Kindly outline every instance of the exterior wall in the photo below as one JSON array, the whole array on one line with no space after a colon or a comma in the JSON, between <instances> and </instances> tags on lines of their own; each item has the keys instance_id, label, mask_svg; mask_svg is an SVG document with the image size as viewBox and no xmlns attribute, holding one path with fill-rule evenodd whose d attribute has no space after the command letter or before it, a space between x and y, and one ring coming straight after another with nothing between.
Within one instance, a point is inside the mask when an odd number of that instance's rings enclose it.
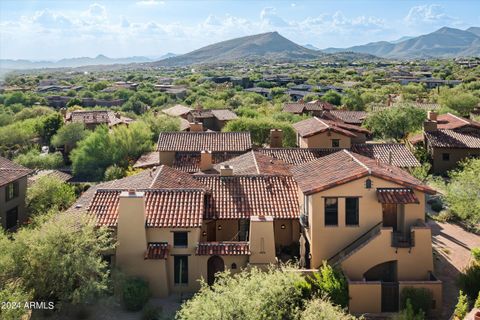
<instances>
[{"instance_id":1,"label":"exterior wall","mask_svg":"<svg viewBox=\"0 0 480 320\"><path fill-rule=\"evenodd\" d=\"M351 146L351 138L347 136L331 131L333 132L324 132L308 137L304 138L299 136L298 143L299 147L304 148L332 148L332 139L338 139L340 144L338 148L344 148L349 149Z\"/></svg>"},{"instance_id":2,"label":"exterior wall","mask_svg":"<svg viewBox=\"0 0 480 320\"><path fill-rule=\"evenodd\" d=\"M367 140L366 134L358 132L354 132L356 136L357 137L351 138L351 143L354 144L362 144L366 142Z\"/></svg>"},{"instance_id":3,"label":"exterior wall","mask_svg":"<svg viewBox=\"0 0 480 320\"><path fill-rule=\"evenodd\" d=\"M250 250L251 254L249 260L250 263L254 265L267 265L276 262L276 256L274 234L273 218L268 216L260 217L252 216L250 222Z\"/></svg>"},{"instance_id":4,"label":"exterior wall","mask_svg":"<svg viewBox=\"0 0 480 320\"><path fill-rule=\"evenodd\" d=\"M15 181L19 182L19 196L7 202L5 201L6 197L6 185L1 187L0 188L0 226L5 229L6 226L6 212L13 208L18 207L18 223L20 224L24 222L27 218L27 214L25 201L27 188L27 175Z\"/></svg>"},{"instance_id":5,"label":"exterior wall","mask_svg":"<svg viewBox=\"0 0 480 320\"><path fill-rule=\"evenodd\" d=\"M428 289L432 292L433 296L434 304L435 308L432 308L431 313L434 315L439 315L441 312L443 300L442 299L442 281L399 281L399 289L400 297L403 289L407 287L424 288Z\"/></svg>"},{"instance_id":6,"label":"exterior wall","mask_svg":"<svg viewBox=\"0 0 480 320\"><path fill-rule=\"evenodd\" d=\"M353 314L376 313L381 313L381 281L362 282L364 281L349 281L348 288L350 301L349 302L349 312Z\"/></svg>"},{"instance_id":7,"label":"exterior wall","mask_svg":"<svg viewBox=\"0 0 480 320\"><path fill-rule=\"evenodd\" d=\"M433 255L431 243L431 232L429 228L413 228L414 232L415 244L412 248L395 248L391 246L391 228L382 228L381 233L367 244L363 247L344 260L341 264L342 269L351 280L358 281L363 280L364 274L373 267L379 264L390 261L397 261L397 276L399 281L408 280L427 280L429 273L433 271Z\"/></svg>"},{"instance_id":8,"label":"exterior wall","mask_svg":"<svg viewBox=\"0 0 480 320\"><path fill-rule=\"evenodd\" d=\"M298 243L300 236L300 227L298 219L284 219L280 220L274 220L274 230L275 246L287 246L293 243ZM284 224L285 229L280 228Z\"/></svg>"},{"instance_id":9,"label":"exterior wall","mask_svg":"<svg viewBox=\"0 0 480 320\"><path fill-rule=\"evenodd\" d=\"M323 260L327 260L377 224L382 221L383 217L382 212L382 205L378 202L376 194L376 188L397 187L401 185L378 178L370 176L359 179L309 196L311 199L309 203L309 229L307 230L310 241L310 249L312 257L311 262L311 268L317 268L321 265ZM421 203L417 204L409 204L405 205L405 212L406 228L414 223L419 219L423 220L425 215L424 207L425 205L425 198L424 193L414 190L415 194ZM338 212L338 226L324 226L324 197L339 197ZM345 221L345 197L359 197L359 226L346 226ZM366 189L364 183L367 178L371 179L373 183L371 189ZM303 195L300 193L300 203L303 204Z\"/></svg>"},{"instance_id":10,"label":"exterior wall","mask_svg":"<svg viewBox=\"0 0 480 320\"><path fill-rule=\"evenodd\" d=\"M434 173L439 174L445 173L449 170L455 169L458 162L466 158L473 156L480 156L480 149L443 148L432 148L431 153L433 164L432 169ZM449 161L444 161L442 158L443 153L449 153Z\"/></svg>"},{"instance_id":11,"label":"exterior wall","mask_svg":"<svg viewBox=\"0 0 480 320\"><path fill-rule=\"evenodd\" d=\"M165 165L169 165L170 167L173 163L175 158L175 152L173 151L160 151L159 154L159 163Z\"/></svg>"}]
</instances>

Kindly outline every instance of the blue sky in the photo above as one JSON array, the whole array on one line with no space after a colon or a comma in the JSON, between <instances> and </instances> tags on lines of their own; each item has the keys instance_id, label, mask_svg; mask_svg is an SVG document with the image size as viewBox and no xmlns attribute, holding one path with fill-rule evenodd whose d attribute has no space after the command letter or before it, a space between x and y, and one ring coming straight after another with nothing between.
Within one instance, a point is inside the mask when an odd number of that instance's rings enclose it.
<instances>
[{"instance_id":1,"label":"blue sky","mask_svg":"<svg viewBox=\"0 0 480 320\"><path fill-rule=\"evenodd\" d=\"M380 40L395 40L403 36L413 36L431 32L443 26L447 26L465 29L471 26L480 26L480 1L412 1L408 0L384 1L379 0L295 1L180 1L138 0L96 1L82 0L54 1L0 0L0 58L47 60L104 54L110 57L143 56L159 56L168 52L185 53L205 45L236 37L271 31L276 31L298 44L312 44L320 48L333 47L345 47Z\"/></svg>"}]
</instances>

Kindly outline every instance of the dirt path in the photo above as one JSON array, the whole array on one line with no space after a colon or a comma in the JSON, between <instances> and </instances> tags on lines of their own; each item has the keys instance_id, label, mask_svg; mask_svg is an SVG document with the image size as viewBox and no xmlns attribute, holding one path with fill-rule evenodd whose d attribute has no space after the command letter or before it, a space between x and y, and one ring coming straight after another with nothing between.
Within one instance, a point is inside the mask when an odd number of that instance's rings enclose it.
<instances>
[{"instance_id":1,"label":"dirt path","mask_svg":"<svg viewBox=\"0 0 480 320\"><path fill-rule=\"evenodd\" d=\"M470 251L473 247L480 247L480 236L466 231L457 225L449 223L443 223L430 220L427 224L431 227L432 233L432 242L434 250L436 253L435 268L435 272L438 278L443 281L443 306L442 319L448 319L452 313L456 304L459 290L456 284L456 280L458 275L470 262L472 258Z\"/></svg>"}]
</instances>

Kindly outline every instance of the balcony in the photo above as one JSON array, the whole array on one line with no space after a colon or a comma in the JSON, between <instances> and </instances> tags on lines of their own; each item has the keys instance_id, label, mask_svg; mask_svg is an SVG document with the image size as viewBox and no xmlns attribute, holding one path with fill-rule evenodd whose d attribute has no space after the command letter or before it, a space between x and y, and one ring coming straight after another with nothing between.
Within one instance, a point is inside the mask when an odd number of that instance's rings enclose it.
<instances>
[{"instance_id":1,"label":"balcony","mask_svg":"<svg viewBox=\"0 0 480 320\"><path fill-rule=\"evenodd\" d=\"M392 232L392 237L391 246L397 248L410 248L415 246L415 243L414 232L405 233L399 232Z\"/></svg>"}]
</instances>

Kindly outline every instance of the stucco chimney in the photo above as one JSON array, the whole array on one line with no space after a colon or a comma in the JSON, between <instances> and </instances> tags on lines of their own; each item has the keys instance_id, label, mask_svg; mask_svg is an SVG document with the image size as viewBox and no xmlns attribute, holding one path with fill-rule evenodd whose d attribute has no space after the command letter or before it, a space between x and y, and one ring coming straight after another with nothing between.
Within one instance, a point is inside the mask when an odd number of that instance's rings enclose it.
<instances>
[{"instance_id":1,"label":"stucco chimney","mask_svg":"<svg viewBox=\"0 0 480 320\"><path fill-rule=\"evenodd\" d=\"M193 132L203 132L203 124L200 122L191 122L190 125L190 131Z\"/></svg>"},{"instance_id":2,"label":"stucco chimney","mask_svg":"<svg viewBox=\"0 0 480 320\"><path fill-rule=\"evenodd\" d=\"M249 263L253 265L266 265L276 263L274 232L274 221L272 216L250 216L250 225L249 238L251 254L249 258Z\"/></svg>"},{"instance_id":3,"label":"stucco chimney","mask_svg":"<svg viewBox=\"0 0 480 320\"><path fill-rule=\"evenodd\" d=\"M202 171L204 171L212 169L213 165L212 156L212 152L207 150L203 150L202 152L201 150L200 169Z\"/></svg>"},{"instance_id":4,"label":"stucco chimney","mask_svg":"<svg viewBox=\"0 0 480 320\"><path fill-rule=\"evenodd\" d=\"M427 115L427 119L431 121L437 121L437 116L438 116L437 112L433 111L428 111Z\"/></svg>"},{"instance_id":5,"label":"stucco chimney","mask_svg":"<svg viewBox=\"0 0 480 320\"><path fill-rule=\"evenodd\" d=\"M118 245L116 251L116 260L119 267L127 273L135 272L138 267L138 263L143 260L147 245L146 229L145 226L146 222L144 196L144 192L138 192L134 190L122 191L119 197L118 213L117 234Z\"/></svg>"},{"instance_id":6,"label":"stucco chimney","mask_svg":"<svg viewBox=\"0 0 480 320\"><path fill-rule=\"evenodd\" d=\"M424 122L423 127L425 132L429 132L436 131L438 127L437 126L437 121L427 120L425 121Z\"/></svg>"},{"instance_id":7,"label":"stucco chimney","mask_svg":"<svg viewBox=\"0 0 480 320\"><path fill-rule=\"evenodd\" d=\"M233 176L233 167L228 165L222 165L220 169L220 176L224 177L228 177Z\"/></svg>"},{"instance_id":8,"label":"stucco chimney","mask_svg":"<svg viewBox=\"0 0 480 320\"><path fill-rule=\"evenodd\" d=\"M270 132L270 147L273 148L281 148L283 145L283 130L279 129L271 129Z\"/></svg>"}]
</instances>

